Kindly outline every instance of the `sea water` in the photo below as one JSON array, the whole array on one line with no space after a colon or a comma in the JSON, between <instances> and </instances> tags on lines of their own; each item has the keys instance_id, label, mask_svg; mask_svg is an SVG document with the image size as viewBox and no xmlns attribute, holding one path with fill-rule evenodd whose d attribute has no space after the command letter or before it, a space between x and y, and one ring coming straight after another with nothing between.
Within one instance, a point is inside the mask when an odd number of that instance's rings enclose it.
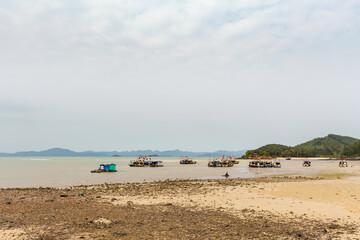
<instances>
[{"instance_id":1,"label":"sea water","mask_svg":"<svg viewBox=\"0 0 360 240\"><path fill-rule=\"evenodd\" d=\"M129 161L137 158L121 157L0 157L0 188L46 187L65 187L83 185L111 183L144 182L161 180L190 179L210 179L225 178L221 176L228 172L231 178L246 178L259 177L271 175L297 174L301 175L315 173L319 170L319 167L327 165L337 167L337 161L313 161L313 166L309 168L302 168L302 160L281 160L282 168L278 169L274 168L258 169L248 168L248 160L240 160L240 163L228 168L211 168L207 166L209 158L193 158L198 164L179 165L179 158L152 158L152 160L159 160L163 161L164 167L155 168L147 167L129 167ZM90 171L98 168L101 163L116 163L118 172L113 173L90 173Z\"/></svg>"}]
</instances>

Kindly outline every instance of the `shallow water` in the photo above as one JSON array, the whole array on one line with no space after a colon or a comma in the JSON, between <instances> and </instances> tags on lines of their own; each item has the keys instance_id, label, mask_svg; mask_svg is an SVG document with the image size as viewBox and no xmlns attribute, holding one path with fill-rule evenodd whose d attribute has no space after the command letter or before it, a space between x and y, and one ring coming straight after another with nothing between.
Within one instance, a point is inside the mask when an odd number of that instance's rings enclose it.
<instances>
[{"instance_id":1,"label":"shallow water","mask_svg":"<svg viewBox=\"0 0 360 240\"><path fill-rule=\"evenodd\" d=\"M248 160L240 160L240 163L230 168L213 168L207 167L208 158L194 158L198 163L194 165L179 165L179 158L151 158L154 160L162 160L165 166L161 168L130 168L128 164L130 160L134 160L136 158L120 157L0 157L0 188L21 187L64 187L77 185L109 183L119 183L134 182L153 181L171 179L210 179L223 178L222 175L228 172L232 178L247 178L260 177L270 175L296 174L303 175L317 173L324 167L328 166L337 167L337 161L323 161L319 160L313 161L312 168L302 168L302 160L281 160L282 168L278 169L269 168L263 169L248 169ZM116 163L118 172L114 173L90 173L90 171L98 168L101 163Z\"/></svg>"}]
</instances>

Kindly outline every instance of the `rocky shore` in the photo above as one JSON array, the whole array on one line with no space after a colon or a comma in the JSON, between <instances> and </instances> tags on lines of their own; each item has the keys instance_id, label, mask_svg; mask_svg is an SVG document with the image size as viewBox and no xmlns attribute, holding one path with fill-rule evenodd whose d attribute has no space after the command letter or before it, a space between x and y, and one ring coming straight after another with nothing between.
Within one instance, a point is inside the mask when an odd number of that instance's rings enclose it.
<instances>
[{"instance_id":1,"label":"rocky shore","mask_svg":"<svg viewBox=\"0 0 360 240\"><path fill-rule=\"evenodd\" d=\"M319 181L328 181L315 178L291 177L274 177L272 178L208 180L196 181L169 181L146 183L108 184L89 186L81 186L64 189L48 188L14 189L0 189L0 239L180 239L347 239L356 239L359 228L359 222L354 218L344 220L339 218L317 218L305 213L300 215L289 210L287 214L263 207L260 201L258 206L253 206L252 201L256 203L257 199L252 194L257 191L261 191L271 187L275 184L284 184L315 183ZM277 197L272 197L273 203L277 202ZM248 199L240 199L242 195ZM237 201L245 205L237 205ZM278 199L284 201L284 196Z\"/></svg>"}]
</instances>

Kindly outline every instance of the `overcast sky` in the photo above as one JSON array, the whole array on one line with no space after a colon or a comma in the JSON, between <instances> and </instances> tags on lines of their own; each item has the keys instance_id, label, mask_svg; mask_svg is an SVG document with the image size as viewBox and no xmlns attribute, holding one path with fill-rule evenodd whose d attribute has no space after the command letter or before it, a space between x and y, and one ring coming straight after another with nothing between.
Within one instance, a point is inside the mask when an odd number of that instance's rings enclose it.
<instances>
[{"instance_id":1,"label":"overcast sky","mask_svg":"<svg viewBox=\"0 0 360 240\"><path fill-rule=\"evenodd\" d=\"M360 85L360 2L356 0L233 0L169 0L165 1L147 0L0 0L0 152L12 152L24 150L42 150L53 147L69 148L76 151L91 150L181 149L194 151L235 150L255 148L268 143L295 144L331 133L360 137L359 119Z\"/></svg>"}]
</instances>

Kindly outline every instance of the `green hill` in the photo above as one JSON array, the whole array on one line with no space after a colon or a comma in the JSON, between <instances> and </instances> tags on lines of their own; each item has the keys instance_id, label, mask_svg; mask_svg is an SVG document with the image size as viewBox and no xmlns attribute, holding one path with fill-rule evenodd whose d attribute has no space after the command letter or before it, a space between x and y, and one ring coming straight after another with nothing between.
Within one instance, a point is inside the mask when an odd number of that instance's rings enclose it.
<instances>
[{"instance_id":1,"label":"green hill","mask_svg":"<svg viewBox=\"0 0 360 240\"><path fill-rule=\"evenodd\" d=\"M342 155L346 156L347 157L360 157L360 141L357 141L356 143L351 146L347 147L343 150Z\"/></svg>"},{"instance_id":2,"label":"green hill","mask_svg":"<svg viewBox=\"0 0 360 240\"><path fill-rule=\"evenodd\" d=\"M316 138L312 140L295 146L293 149L300 150L301 150L309 156L334 156L338 155L346 148L355 144L355 143L360 140L350 137L331 134L328 135L328 136L320 138Z\"/></svg>"},{"instance_id":3,"label":"green hill","mask_svg":"<svg viewBox=\"0 0 360 240\"><path fill-rule=\"evenodd\" d=\"M333 156L340 156L343 152L348 151L346 153L354 155L357 153L360 155L360 144L359 139L354 138L350 137L337 135L333 134L329 134L328 136L320 138L316 138L310 141L291 147L283 145L277 144L270 144L266 145L254 150L248 150L243 157L249 157L255 155L263 156L262 155L277 157L275 156L287 157L320 157L324 156L328 157ZM354 145L356 142L358 145Z\"/></svg>"},{"instance_id":4,"label":"green hill","mask_svg":"<svg viewBox=\"0 0 360 240\"><path fill-rule=\"evenodd\" d=\"M267 145L266 145L254 150L248 150L244 156L244 157L248 157L256 155L261 156L265 155L268 156L276 157L277 156L281 156L282 152L286 151L287 150L291 148L288 146L283 145L279 144L269 144Z\"/></svg>"}]
</instances>

